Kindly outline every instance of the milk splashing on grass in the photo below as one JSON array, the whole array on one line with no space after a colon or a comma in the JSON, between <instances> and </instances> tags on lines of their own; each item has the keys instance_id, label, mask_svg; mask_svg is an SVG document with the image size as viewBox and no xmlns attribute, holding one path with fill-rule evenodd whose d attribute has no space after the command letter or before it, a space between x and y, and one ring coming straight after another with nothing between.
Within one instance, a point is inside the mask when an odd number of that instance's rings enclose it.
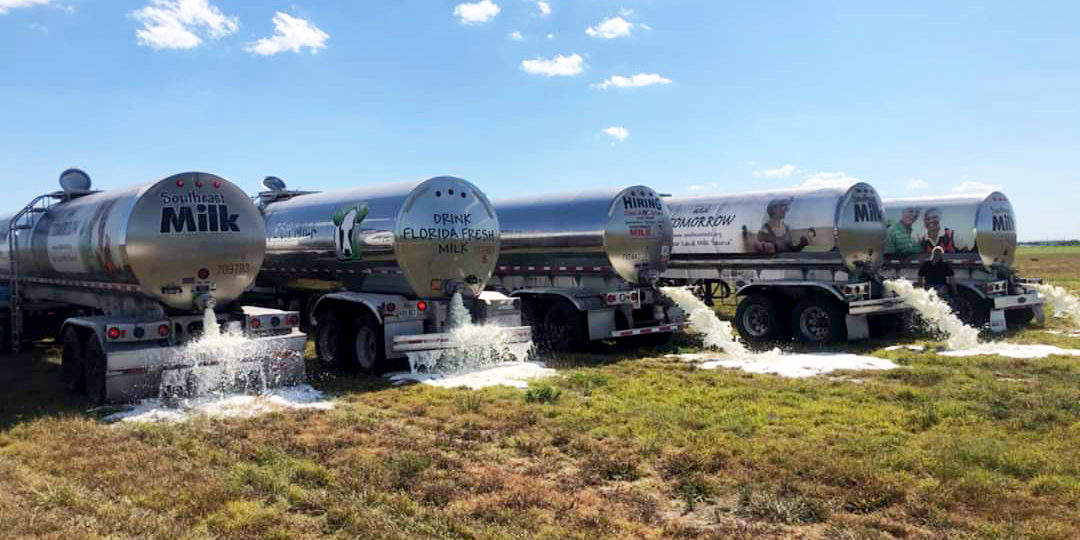
<instances>
[{"instance_id":1,"label":"milk splashing on grass","mask_svg":"<svg viewBox=\"0 0 1080 540\"><path fill-rule=\"evenodd\" d=\"M681 287L660 287L661 292L675 303L687 314L687 318L692 328L703 335L704 347L709 348L718 348L731 355L737 357L745 356L747 352L745 346L737 341L730 323L719 319L713 310L696 297L689 288Z\"/></svg>"},{"instance_id":2,"label":"milk splashing on grass","mask_svg":"<svg viewBox=\"0 0 1080 540\"><path fill-rule=\"evenodd\" d=\"M1049 300L1052 306L1056 317L1070 317L1075 325L1080 326L1080 299L1073 295L1063 288L1049 284L1032 284L1033 287Z\"/></svg>"},{"instance_id":3,"label":"milk splashing on grass","mask_svg":"<svg viewBox=\"0 0 1080 540\"><path fill-rule=\"evenodd\" d=\"M523 362L529 359L533 345L531 340L524 342L514 342L514 333L507 327L490 324L479 325L473 324L471 314L465 306L460 292L455 292L450 301L448 322L449 330L447 334L453 343L451 348L435 350L406 352L411 373L431 372L461 372L486 366L509 362Z\"/></svg>"},{"instance_id":4,"label":"milk splashing on grass","mask_svg":"<svg viewBox=\"0 0 1080 540\"><path fill-rule=\"evenodd\" d=\"M290 353L281 342L247 338L238 327L234 326L222 333L213 309L206 309L204 313L203 335L179 348L174 365L163 371L159 392L160 398L171 401L198 396L231 394L236 393L265 393L269 387L278 385L277 374L267 372L263 360L269 358L277 358Z\"/></svg>"},{"instance_id":5,"label":"milk splashing on grass","mask_svg":"<svg viewBox=\"0 0 1080 540\"><path fill-rule=\"evenodd\" d=\"M935 290L916 287L911 281L904 279L884 281L885 289L894 292L910 306L917 310L922 317L935 326L947 337L946 342L949 349L971 349L978 345L978 330L963 323L953 312L950 306L943 300L939 296Z\"/></svg>"}]
</instances>

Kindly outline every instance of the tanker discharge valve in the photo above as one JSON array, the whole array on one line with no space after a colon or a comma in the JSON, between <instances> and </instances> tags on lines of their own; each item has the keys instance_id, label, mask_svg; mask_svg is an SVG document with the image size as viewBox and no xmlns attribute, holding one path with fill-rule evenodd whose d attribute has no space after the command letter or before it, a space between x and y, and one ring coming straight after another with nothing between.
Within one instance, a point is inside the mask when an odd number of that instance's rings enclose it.
<instances>
[{"instance_id":1,"label":"tanker discharge valve","mask_svg":"<svg viewBox=\"0 0 1080 540\"><path fill-rule=\"evenodd\" d=\"M216 306L216 299L208 293L203 293L195 297L194 301L194 305L197 310L204 311L208 309L214 309Z\"/></svg>"}]
</instances>

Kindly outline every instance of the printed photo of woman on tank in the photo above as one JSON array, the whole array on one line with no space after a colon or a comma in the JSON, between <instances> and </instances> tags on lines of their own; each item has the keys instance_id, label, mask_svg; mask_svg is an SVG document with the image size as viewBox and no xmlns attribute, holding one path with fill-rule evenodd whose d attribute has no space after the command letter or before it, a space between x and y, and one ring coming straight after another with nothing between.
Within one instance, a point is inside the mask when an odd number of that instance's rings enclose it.
<instances>
[{"instance_id":1,"label":"printed photo of woman on tank","mask_svg":"<svg viewBox=\"0 0 1080 540\"><path fill-rule=\"evenodd\" d=\"M778 198L769 202L766 210L768 218L757 234L757 239L761 249L766 253L800 252L811 242L803 235L796 244L790 229L785 222L786 214L792 202L792 198Z\"/></svg>"}]
</instances>

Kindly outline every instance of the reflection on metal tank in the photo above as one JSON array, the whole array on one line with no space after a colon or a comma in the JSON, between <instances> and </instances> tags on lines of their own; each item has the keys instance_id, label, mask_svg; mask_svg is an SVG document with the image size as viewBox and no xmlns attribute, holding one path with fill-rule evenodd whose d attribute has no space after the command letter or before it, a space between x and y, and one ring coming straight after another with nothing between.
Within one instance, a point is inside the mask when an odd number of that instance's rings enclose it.
<instances>
[{"instance_id":1,"label":"reflection on metal tank","mask_svg":"<svg viewBox=\"0 0 1080 540\"><path fill-rule=\"evenodd\" d=\"M262 208L267 224L267 262L259 284L298 290L320 291L349 290L430 298L446 297L460 289L465 296L478 296L493 273L499 249L499 221L484 193L463 178L438 177L419 182L410 182L326 192L290 194L277 200L275 191L264 194Z\"/></svg>"},{"instance_id":2,"label":"reflection on metal tank","mask_svg":"<svg viewBox=\"0 0 1080 540\"><path fill-rule=\"evenodd\" d=\"M502 247L500 253L500 265L581 268L609 268L626 281L635 284L650 284L667 268L672 240L671 217L662 198L651 187L633 186L622 190L606 190L501 200L494 203L502 225Z\"/></svg>"},{"instance_id":3,"label":"reflection on metal tank","mask_svg":"<svg viewBox=\"0 0 1080 540\"><path fill-rule=\"evenodd\" d=\"M264 259L265 227L257 208L243 191L230 182L212 174L193 172L178 174L151 184L86 194L52 206L45 214L30 214L18 223L30 228L17 231L19 276L43 284L140 292L169 307L184 310L201 309L209 299L220 306L239 297L254 280ZM1 217L0 272L7 273L10 263L8 224L12 216Z\"/></svg>"},{"instance_id":4,"label":"reflection on metal tank","mask_svg":"<svg viewBox=\"0 0 1080 540\"><path fill-rule=\"evenodd\" d=\"M671 267L678 268L680 261L745 257L841 259L846 268L876 268L882 263L885 241L881 199L872 185L860 182L849 186L764 191L725 195L706 195L672 198L667 200L672 215L675 234Z\"/></svg>"},{"instance_id":5,"label":"reflection on metal tank","mask_svg":"<svg viewBox=\"0 0 1080 540\"><path fill-rule=\"evenodd\" d=\"M886 217L891 235L910 235L913 245L910 251L899 248L887 249L887 256L900 258L929 252L938 244L949 254L968 255L980 259L982 264L988 268L998 265L1012 267L1017 243L1015 215L1009 199L1002 192L993 192L988 194L890 199L886 201ZM905 222L909 221L910 225L905 229Z\"/></svg>"}]
</instances>

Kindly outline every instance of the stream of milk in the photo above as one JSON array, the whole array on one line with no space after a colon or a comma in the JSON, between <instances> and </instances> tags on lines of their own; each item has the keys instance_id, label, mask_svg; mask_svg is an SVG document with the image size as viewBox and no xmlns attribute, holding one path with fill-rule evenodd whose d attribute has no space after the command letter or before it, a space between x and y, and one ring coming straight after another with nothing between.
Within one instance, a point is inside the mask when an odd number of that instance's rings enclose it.
<instances>
[{"instance_id":1,"label":"stream of milk","mask_svg":"<svg viewBox=\"0 0 1080 540\"><path fill-rule=\"evenodd\" d=\"M914 308L930 324L936 327L946 338L946 342L949 349L971 349L978 345L978 330L963 323L953 312L951 307L932 289L925 289L915 286L911 281L904 279L884 281L886 290L894 292L910 306Z\"/></svg>"},{"instance_id":2,"label":"stream of milk","mask_svg":"<svg viewBox=\"0 0 1080 540\"><path fill-rule=\"evenodd\" d=\"M1080 326L1080 299L1073 295L1063 288L1049 284L1032 284L1050 303L1054 311L1055 317L1070 317L1075 325Z\"/></svg>"},{"instance_id":3,"label":"stream of milk","mask_svg":"<svg viewBox=\"0 0 1080 540\"><path fill-rule=\"evenodd\" d=\"M465 306L460 293L456 293L451 297L449 309L449 336L453 339L455 346L451 348L407 353L411 373L458 373L510 362L524 362L529 359L533 346L531 340L524 342L513 342L514 334L506 327L488 324L478 325L473 323L471 314Z\"/></svg>"}]
</instances>

